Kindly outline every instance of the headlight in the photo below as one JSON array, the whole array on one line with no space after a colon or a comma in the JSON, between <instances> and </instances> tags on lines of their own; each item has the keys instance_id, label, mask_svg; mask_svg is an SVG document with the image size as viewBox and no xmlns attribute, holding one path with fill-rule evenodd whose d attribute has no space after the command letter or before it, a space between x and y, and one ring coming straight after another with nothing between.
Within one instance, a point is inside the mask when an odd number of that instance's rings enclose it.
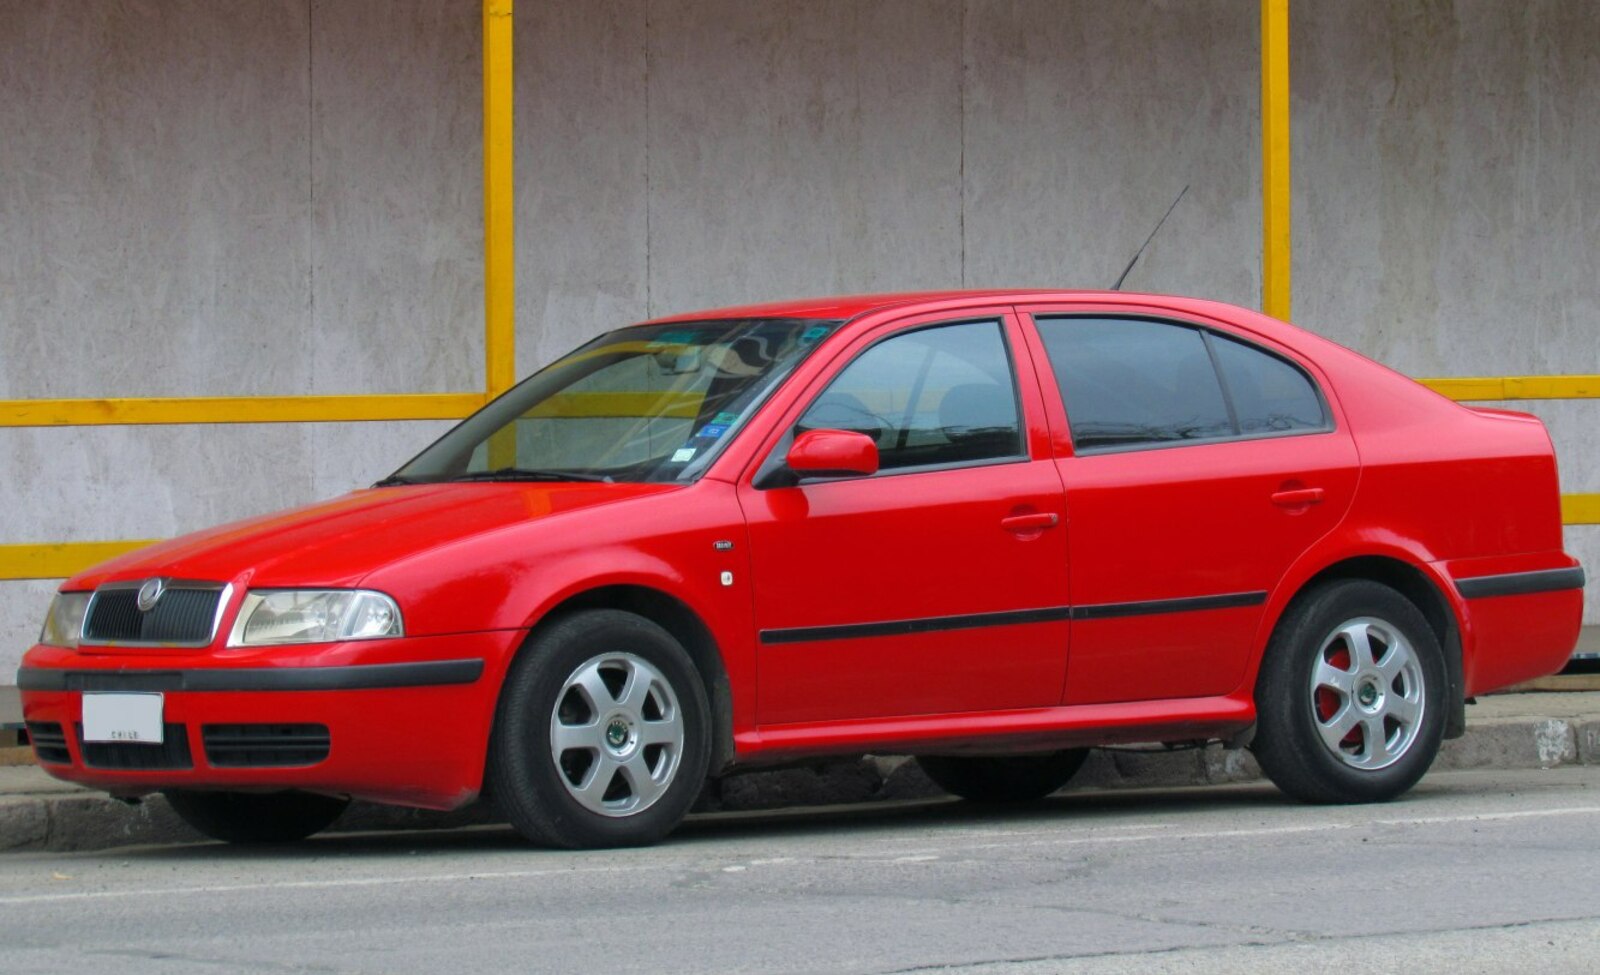
<instances>
[{"instance_id":1,"label":"headlight","mask_svg":"<svg viewBox=\"0 0 1600 975\"><path fill-rule=\"evenodd\" d=\"M39 639L40 644L66 648L76 648L79 644L85 616L91 594L87 592L62 592L55 595L48 610Z\"/></svg>"},{"instance_id":2,"label":"headlight","mask_svg":"<svg viewBox=\"0 0 1600 975\"><path fill-rule=\"evenodd\" d=\"M248 592L227 642L230 647L339 642L404 636L400 609L392 598L380 592L357 590L267 590Z\"/></svg>"}]
</instances>

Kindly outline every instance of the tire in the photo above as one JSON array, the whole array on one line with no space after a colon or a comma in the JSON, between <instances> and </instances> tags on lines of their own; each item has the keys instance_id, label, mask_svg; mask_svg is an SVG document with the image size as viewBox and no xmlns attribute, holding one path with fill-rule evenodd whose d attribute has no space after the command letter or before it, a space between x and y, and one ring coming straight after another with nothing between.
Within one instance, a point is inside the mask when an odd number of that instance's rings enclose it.
<instances>
[{"instance_id":1,"label":"tire","mask_svg":"<svg viewBox=\"0 0 1600 975\"><path fill-rule=\"evenodd\" d=\"M207 837L240 845L275 844L302 840L328 827L343 813L350 800L302 792L258 793L232 792L198 792L173 790L163 793L170 806L189 825Z\"/></svg>"},{"instance_id":2,"label":"tire","mask_svg":"<svg viewBox=\"0 0 1600 975\"><path fill-rule=\"evenodd\" d=\"M1050 753L1009 756L918 756L917 761L927 776L947 792L966 800L984 803L1021 803L1042 799L1066 785L1084 763L1088 749L1069 749Z\"/></svg>"},{"instance_id":3,"label":"tire","mask_svg":"<svg viewBox=\"0 0 1600 975\"><path fill-rule=\"evenodd\" d=\"M682 821L703 787L711 757L712 725L705 683L685 649L662 627L633 613L595 609L566 616L543 628L512 664L501 693L491 740L489 778L502 812L521 835L535 844L566 848L598 848L646 845L658 841Z\"/></svg>"},{"instance_id":4,"label":"tire","mask_svg":"<svg viewBox=\"0 0 1600 975\"><path fill-rule=\"evenodd\" d=\"M1437 755L1447 718L1445 659L1436 636L1419 610L1399 592L1369 580L1341 580L1314 588L1296 599L1277 626L1267 648L1256 687L1257 732L1251 748L1265 773L1282 791L1298 800L1321 803L1382 802L1401 796L1423 776Z\"/></svg>"}]
</instances>

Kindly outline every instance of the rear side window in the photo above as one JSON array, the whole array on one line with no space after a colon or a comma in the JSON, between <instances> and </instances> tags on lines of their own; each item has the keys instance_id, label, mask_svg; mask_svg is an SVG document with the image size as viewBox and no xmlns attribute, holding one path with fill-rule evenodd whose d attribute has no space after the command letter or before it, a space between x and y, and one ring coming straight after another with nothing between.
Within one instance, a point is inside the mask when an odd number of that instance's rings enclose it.
<instances>
[{"instance_id":1,"label":"rear side window","mask_svg":"<svg viewBox=\"0 0 1600 975\"><path fill-rule=\"evenodd\" d=\"M872 346L847 365L798 422L798 433L818 429L842 429L864 433L876 441L883 470L1017 457L1023 453L1017 394L1009 355L999 322L987 321L938 326L901 333Z\"/></svg>"},{"instance_id":2,"label":"rear side window","mask_svg":"<svg viewBox=\"0 0 1600 975\"><path fill-rule=\"evenodd\" d=\"M1272 355L1239 342L1213 335L1211 342L1232 399L1241 433L1246 435L1327 428L1328 423L1323 401L1307 376L1293 365Z\"/></svg>"},{"instance_id":3,"label":"rear side window","mask_svg":"<svg viewBox=\"0 0 1600 975\"><path fill-rule=\"evenodd\" d=\"M1151 320L1061 317L1035 319L1059 384L1076 448L1085 451L1328 430L1330 425L1325 402L1310 378L1297 366L1255 346L1195 327Z\"/></svg>"},{"instance_id":4,"label":"rear side window","mask_svg":"<svg viewBox=\"0 0 1600 975\"><path fill-rule=\"evenodd\" d=\"M1149 320L1071 318L1038 318L1039 332L1061 389L1075 446L1087 450L1211 439L1233 435L1234 427L1203 334L1196 329Z\"/></svg>"}]
</instances>

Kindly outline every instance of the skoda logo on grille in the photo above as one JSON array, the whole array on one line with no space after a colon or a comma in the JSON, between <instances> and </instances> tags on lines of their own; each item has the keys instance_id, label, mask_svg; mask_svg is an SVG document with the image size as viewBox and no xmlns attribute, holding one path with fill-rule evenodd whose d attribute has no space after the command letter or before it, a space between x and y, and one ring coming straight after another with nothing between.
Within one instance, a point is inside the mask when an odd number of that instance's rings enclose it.
<instances>
[{"instance_id":1,"label":"skoda logo on grille","mask_svg":"<svg viewBox=\"0 0 1600 975\"><path fill-rule=\"evenodd\" d=\"M167 585L166 580L157 577L146 580L140 587L137 593L136 604L138 609L142 612L148 612L155 607L166 590Z\"/></svg>"}]
</instances>

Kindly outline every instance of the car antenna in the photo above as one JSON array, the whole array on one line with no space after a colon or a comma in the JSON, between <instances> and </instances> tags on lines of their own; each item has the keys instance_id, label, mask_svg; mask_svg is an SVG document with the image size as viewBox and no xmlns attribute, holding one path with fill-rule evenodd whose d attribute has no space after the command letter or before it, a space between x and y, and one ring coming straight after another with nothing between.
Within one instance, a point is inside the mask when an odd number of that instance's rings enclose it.
<instances>
[{"instance_id":1,"label":"car antenna","mask_svg":"<svg viewBox=\"0 0 1600 975\"><path fill-rule=\"evenodd\" d=\"M1187 183L1182 189L1146 239L1133 256L1110 290L1119 291L1126 277L1131 271L1148 245L1161 228L1165 221L1170 215L1189 188Z\"/></svg>"}]
</instances>

